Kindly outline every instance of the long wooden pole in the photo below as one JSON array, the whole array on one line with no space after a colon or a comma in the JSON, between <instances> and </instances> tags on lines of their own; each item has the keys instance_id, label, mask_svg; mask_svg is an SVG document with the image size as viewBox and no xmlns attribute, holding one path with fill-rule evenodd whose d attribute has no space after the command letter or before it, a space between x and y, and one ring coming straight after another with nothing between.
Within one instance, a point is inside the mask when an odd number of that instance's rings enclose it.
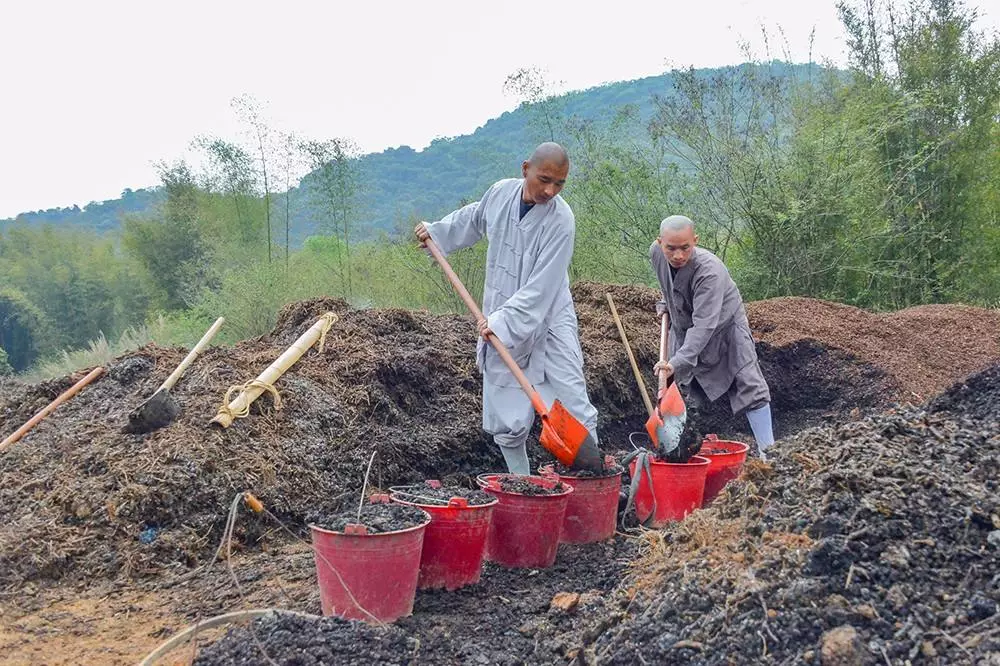
<instances>
[{"instance_id":1,"label":"long wooden pole","mask_svg":"<svg viewBox=\"0 0 1000 666\"><path fill-rule=\"evenodd\" d=\"M59 406L71 398L100 375L104 373L104 368L98 366L47 405L13 433L0 443L0 451L13 444L19 440L36 425Z\"/></svg>"},{"instance_id":2,"label":"long wooden pole","mask_svg":"<svg viewBox=\"0 0 1000 666\"><path fill-rule=\"evenodd\" d=\"M613 317L618 329L626 351L643 400L649 416L653 416L654 412L654 408L631 348L625 331L612 297L610 293L606 293L606 295Z\"/></svg>"},{"instance_id":3,"label":"long wooden pole","mask_svg":"<svg viewBox=\"0 0 1000 666\"><path fill-rule=\"evenodd\" d=\"M540 396L516 362L503 342L498 339L496 335L489 335L488 339L497 353L507 366L529 398L537 413L545 418L549 410ZM428 238L425 242L425 246L437 262L477 322L486 319L474 298L470 294L443 254L432 239Z\"/></svg>"}]
</instances>

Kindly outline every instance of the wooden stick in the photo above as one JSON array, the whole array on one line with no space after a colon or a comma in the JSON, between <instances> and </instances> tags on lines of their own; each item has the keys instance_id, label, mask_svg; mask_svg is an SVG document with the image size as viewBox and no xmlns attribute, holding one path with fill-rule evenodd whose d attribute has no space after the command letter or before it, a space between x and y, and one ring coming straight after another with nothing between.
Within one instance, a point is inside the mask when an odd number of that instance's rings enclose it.
<instances>
[{"instance_id":1,"label":"wooden stick","mask_svg":"<svg viewBox=\"0 0 1000 666\"><path fill-rule=\"evenodd\" d=\"M641 394L649 416L654 416L654 407L652 403L637 363L635 359L612 297L610 293L605 293L611 310L613 318L617 326L624 345L634 374L640 389Z\"/></svg>"},{"instance_id":2,"label":"wooden stick","mask_svg":"<svg viewBox=\"0 0 1000 666\"><path fill-rule=\"evenodd\" d=\"M36 425L59 406L71 398L104 372L104 368L98 366L56 398L52 402L37 413L17 430L0 443L0 451L19 440Z\"/></svg>"},{"instance_id":3,"label":"wooden stick","mask_svg":"<svg viewBox=\"0 0 1000 666\"><path fill-rule=\"evenodd\" d=\"M495 335L489 335L488 340L493 346L495 350L507 366L529 398L537 413L545 419L548 415L548 409L540 395L532 385L523 371L518 365L503 342ZM428 238L423 244L438 263L458 294L472 314L478 326L479 321L486 319L474 298L470 294L441 251L432 239Z\"/></svg>"},{"instance_id":4,"label":"wooden stick","mask_svg":"<svg viewBox=\"0 0 1000 666\"><path fill-rule=\"evenodd\" d=\"M171 389L199 354L207 345L224 323L225 319L220 316L193 348L189 352L178 366L156 391Z\"/></svg>"},{"instance_id":5,"label":"wooden stick","mask_svg":"<svg viewBox=\"0 0 1000 666\"><path fill-rule=\"evenodd\" d=\"M266 390L274 390L272 384L276 381L316 343L337 318L336 313L328 312L322 316L265 370L233 400L227 405L220 406L219 413L209 422L228 428L239 415L245 415L253 402Z\"/></svg>"}]
</instances>

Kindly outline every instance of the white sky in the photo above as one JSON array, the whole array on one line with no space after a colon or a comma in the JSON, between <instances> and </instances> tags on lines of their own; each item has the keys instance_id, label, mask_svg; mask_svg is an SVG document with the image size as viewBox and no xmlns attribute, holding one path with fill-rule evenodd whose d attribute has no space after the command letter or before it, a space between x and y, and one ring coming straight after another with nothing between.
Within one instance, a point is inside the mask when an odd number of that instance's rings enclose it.
<instances>
[{"instance_id":1,"label":"white sky","mask_svg":"<svg viewBox=\"0 0 1000 666\"><path fill-rule=\"evenodd\" d=\"M0 14L0 219L28 211L116 198L126 186L134 189L158 183L153 163L184 157L194 136L213 133L235 140L239 131L229 100L245 92L263 102L271 125L314 138L351 137L367 152L405 144L421 150L435 137L466 134L517 104L501 90L506 76L521 67L539 67L568 90L657 74L674 67L729 65L744 60L739 42L749 41L759 57L764 55L761 26L772 32L771 55L785 57L776 28L783 28L793 61L808 59L810 34L815 28L814 57L844 62L844 39L833 0L752 0L552 2L476 2L472 0L277 2L201 0L53 1L7 2ZM984 27L996 27L1000 8L984 18Z\"/></svg>"}]
</instances>

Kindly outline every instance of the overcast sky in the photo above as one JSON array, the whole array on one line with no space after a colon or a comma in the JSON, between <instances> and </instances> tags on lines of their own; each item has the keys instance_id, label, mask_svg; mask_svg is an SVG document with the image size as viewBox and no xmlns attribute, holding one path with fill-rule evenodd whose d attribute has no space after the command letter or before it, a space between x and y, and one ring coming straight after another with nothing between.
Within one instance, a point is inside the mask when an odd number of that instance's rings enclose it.
<instances>
[{"instance_id":1,"label":"overcast sky","mask_svg":"<svg viewBox=\"0 0 1000 666\"><path fill-rule=\"evenodd\" d=\"M520 67L539 67L566 91L662 73L674 67L727 65L745 60L739 44L749 41L758 57L765 54L761 25L771 32L771 56L805 62L814 30L813 57L844 63L844 40L833 0L745 0L480 3L470 0L275 2L198 0L58 1L5 2L0 32L0 219L26 211L115 199L126 186L135 189L158 182L153 163L185 157L194 136L211 133L235 139L239 130L229 100L246 93L266 104L267 117L274 126L314 138L351 137L367 152L404 144L423 149L434 137L464 135L517 104L502 91L505 77ZM997 26L997 9L983 23Z\"/></svg>"}]
</instances>

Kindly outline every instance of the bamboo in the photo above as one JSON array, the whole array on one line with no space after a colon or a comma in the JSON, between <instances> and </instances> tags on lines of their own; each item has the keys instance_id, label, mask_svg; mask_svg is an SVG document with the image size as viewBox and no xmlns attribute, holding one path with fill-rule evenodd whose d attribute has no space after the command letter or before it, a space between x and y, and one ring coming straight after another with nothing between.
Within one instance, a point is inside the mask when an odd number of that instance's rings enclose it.
<instances>
[{"instance_id":1,"label":"bamboo","mask_svg":"<svg viewBox=\"0 0 1000 666\"><path fill-rule=\"evenodd\" d=\"M195 359L204 349L225 322L224 317L219 317L193 348L189 352L178 366L156 391L171 389Z\"/></svg>"},{"instance_id":2,"label":"bamboo","mask_svg":"<svg viewBox=\"0 0 1000 666\"><path fill-rule=\"evenodd\" d=\"M626 350L629 361L640 390L640 392L649 416L654 416L654 407L649 395L631 348L625 331L612 297L610 293L605 293L615 322Z\"/></svg>"},{"instance_id":3,"label":"bamboo","mask_svg":"<svg viewBox=\"0 0 1000 666\"><path fill-rule=\"evenodd\" d=\"M17 430L0 443L0 451L20 440L24 435L60 405L67 401L104 372L104 368L98 366L56 398L52 402L37 413Z\"/></svg>"},{"instance_id":4,"label":"bamboo","mask_svg":"<svg viewBox=\"0 0 1000 666\"><path fill-rule=\"evenodd\" d=\"M266 369L252 382L245 386L238 396L227 405L220 406L218 414L209 422L228 428L236 419L246 415L250 406L264 391L273 390L273 384L319 340L323 337L337 317L336 313L328 312L321 317Z\"/></svg>"}]
</instances>

